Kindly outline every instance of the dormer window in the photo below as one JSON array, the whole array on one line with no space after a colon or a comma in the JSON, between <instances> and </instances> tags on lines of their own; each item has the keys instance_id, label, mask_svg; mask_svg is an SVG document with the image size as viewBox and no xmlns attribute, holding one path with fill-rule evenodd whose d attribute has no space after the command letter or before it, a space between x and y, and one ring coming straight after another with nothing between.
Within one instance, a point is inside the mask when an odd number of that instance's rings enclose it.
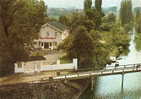
<instances>
[{"instance_id":1,"label":"dormer window","mask_svg":"<svg viewBox=\"0 0 141 99\"><path fill-rule=\"evenodd\" d=\"M55 32L55 37L57 37L57 32Z\"/></svg>"}]
</instances>

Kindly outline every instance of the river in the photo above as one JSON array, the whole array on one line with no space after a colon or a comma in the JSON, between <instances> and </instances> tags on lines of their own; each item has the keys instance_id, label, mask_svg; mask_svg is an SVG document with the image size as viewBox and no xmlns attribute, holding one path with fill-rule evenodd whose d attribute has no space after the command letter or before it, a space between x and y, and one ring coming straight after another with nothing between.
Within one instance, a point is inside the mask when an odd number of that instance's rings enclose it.
<instances>
[{"instance_id":1,"label":"river","mask_svg":"<svg viewBox=\"0 0 141 99\"><path fill-rule=\"evenodd\" d=\"M92 93L89 88L85 94L84 92L84 96L85 98L82 97L82 99L141 99L141 74L140 72L138 73L133 73L125 74L124 77L124 81L123 90L121 86L122 80L122 75L117 75L98 77L97 82L96 88ZM135 36L135 32L134 30L132 36L131 34L131 39L129 48L129 52L127 56L120 56L121 60L116 60L118 61L120 65L128 64L132 64L141 63L141 52L137 51L135 45L136 47L135 41L134 43ZM98 98L94 98L94 96L96 97ZM88 95L85 95L86 94Z\"/></svg>"}]
</instances>

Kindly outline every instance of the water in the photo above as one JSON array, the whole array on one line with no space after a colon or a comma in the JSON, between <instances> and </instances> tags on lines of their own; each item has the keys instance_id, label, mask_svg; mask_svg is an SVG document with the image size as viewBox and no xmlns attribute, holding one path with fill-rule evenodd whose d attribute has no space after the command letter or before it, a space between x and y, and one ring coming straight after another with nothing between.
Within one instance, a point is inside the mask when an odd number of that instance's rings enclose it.
<instances>
[{"instance_id":1,"label":"water","mask_svg":"<svg viewBox=\"0 0 141 99\"><path fill-rule=\"evenodd\" d=\"M122 75L114 75L110 76L106 76L100 77L98 79L98 83L96 91L96 96L108 96L112 95L113 96L120 96L121 94L122 87L121 89L121 87ZM123 87L124 93L122 93L126 96L130 96L128 95L134 96L132 95L137 96L141 96L141 73L131 73L129 74L125 74L124 79L124 89ZM120 56L121 60L118 60L118 61L120 65L131 64L141 63L141 52L137 51L135 45L136 47L135 41L134 43L135 35L135 31L133 31L133 35L132 33L129 49L130 51L128 55L126 56Z\"/></svg>"},{"instance_id":2,"label":"water","mask_svg":"<svg viewBox=\"0 0 141 99\"><path fill-rule=\"evenodd\" d=\"M122 91L121 84L122 79L122 75L117 75L107 76L99 77L97 82L96 89L94 94L96 95L94 96L100 97L104 97L104 98L98 98L101 99L141 99L141 73L128 73L130 74L125 74L124 79L124 83L123 94ZM135 45L136 47L135 41L134 43L135 36L135 32L134 30L132 36L131 34L131 39L129 49L130 51L128 55L126 56L120 56L121 60L118 60L119 64L121 65L128 64L132 64L141 63L141 52L137 51ZM112 96L116 96L121 98L106 98L105 97L109 97ZM96 99L94 98L90 98L90 97L88 98L87 96L87 99ZM120 97L124 95L126 97L122 98Z\"/></svg>"},{"instance_id":3,"label":"water","mask_svg":"<svg viewBox=\"0 0 141 99\"><path fill-rule=\"evenodd\" d=\"M132 64L141 63L141 51L137 51L136 49L136 45L134 41L135 39L135 30L133 30L133 36L132 34L129 48L130 53L129 51L129 54L126 56L121 56L121 58L123 59L119 60L119 62L121 65L128 64Z\"/></svg>"}]
</instances>

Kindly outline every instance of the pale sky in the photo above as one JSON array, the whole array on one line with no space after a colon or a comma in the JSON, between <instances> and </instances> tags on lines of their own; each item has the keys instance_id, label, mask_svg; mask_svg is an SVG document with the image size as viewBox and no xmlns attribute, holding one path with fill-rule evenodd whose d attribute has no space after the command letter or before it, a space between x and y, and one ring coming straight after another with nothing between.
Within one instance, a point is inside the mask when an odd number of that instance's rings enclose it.
<instances>
[{"instance_id":1,"label":"pale sky","mask_svg":"<svg viewBox=\"0 0 141 99\"><path fill-rule=\"evenodd\" d=\"M83 8L83 4L84 0L44 0L50 9L51 8ZM103 5L101 6L105 7L118 6L119 6L121 1L122 0L103 0ZM141 0L132 0L134 6L141 6Z\"/></svg>"}]
</instances>

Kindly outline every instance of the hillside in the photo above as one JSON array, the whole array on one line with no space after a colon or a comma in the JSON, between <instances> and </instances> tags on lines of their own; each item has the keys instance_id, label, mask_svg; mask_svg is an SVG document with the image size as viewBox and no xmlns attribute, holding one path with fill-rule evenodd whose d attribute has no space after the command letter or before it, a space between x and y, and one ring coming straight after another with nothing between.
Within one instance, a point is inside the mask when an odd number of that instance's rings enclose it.
<instances>
[{"instance_id":1,"label":"hillside","mask_svg":"<svg viewBox=\"0 0 141 99\"><path fill-rule=\"evenodd\" d=\"M48 11L48 16L52 18L58 19L60 16L65 15L66 15L70 14L74 12L79 12L77 11L81 12L83 10L81 9L72 9L58 8L49 8ZM110 7L106 8L103 8L103 12L106 14L107 13L111 13L109 12L116 13L117 11L117 7Z\"/></svg>"},{"instance_id":2,"label":"hillside","mask_svg":"<svg viewBox=\"0 0 141 99\"><path fill-rule=\"evenodd\" d=\"M134 12L137 12L139 10L141 13L141 7L136 7L135 9L134 7Z\"/></svg>"},{"instance_id":3,"label":"hillside","mask_svg":"<svg viewBox=\"0 0 141 99\"><path fill-rule=\"evenodd\" d=\"M103 8L103 12L106 14L107 13L112 13L110 12L115 13L117 12L117 7L109 7L107 8Z\"/></svg>"},{"instance_id":4,"label":"hillside","mask_svg":"<svg viewBox=\"0 0 141 99\"><path fill-rule=\"evenodd\" d=\"M61 16L63 15L67 15L77 11L82 11L79 9L71 9L57 8L49 8L48 11L48 16L53 18L57 19Z\"/></svg>"}]
</instances>

